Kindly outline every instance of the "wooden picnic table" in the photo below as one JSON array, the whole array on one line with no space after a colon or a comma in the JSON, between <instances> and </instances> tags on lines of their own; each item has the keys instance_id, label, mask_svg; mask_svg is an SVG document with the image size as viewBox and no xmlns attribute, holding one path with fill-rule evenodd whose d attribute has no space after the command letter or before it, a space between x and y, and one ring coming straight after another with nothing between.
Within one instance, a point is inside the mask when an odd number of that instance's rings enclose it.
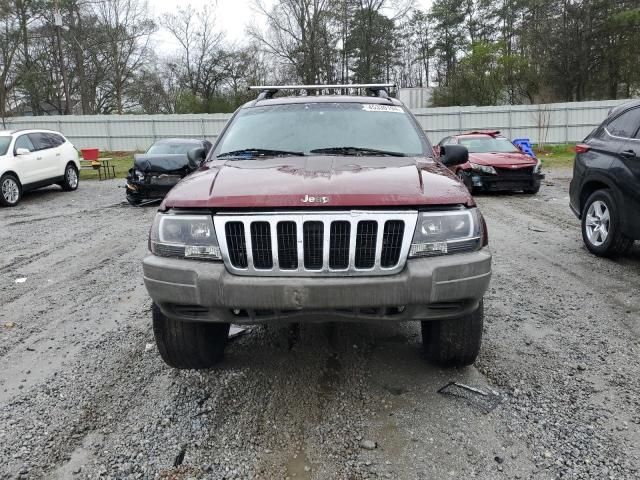
<instances>
[{"instance_id":1,"label":"wooden picnic table","mask_svg":"<svg viewBox=\"0 0 640 480\"><path fill-rule=\"evenodd\" d=\"M98 171L100 181L116 177L115 166L110 163L114 159L111 157L102 157L95 160L81 160L81 169L92 169Z\"/></svg>"}]
</instances>

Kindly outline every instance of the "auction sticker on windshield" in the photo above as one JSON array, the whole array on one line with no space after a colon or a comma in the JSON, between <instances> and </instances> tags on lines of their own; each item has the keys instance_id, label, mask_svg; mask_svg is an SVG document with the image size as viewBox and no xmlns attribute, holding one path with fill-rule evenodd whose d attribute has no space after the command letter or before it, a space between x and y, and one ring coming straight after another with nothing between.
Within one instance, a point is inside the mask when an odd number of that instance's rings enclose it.
<instances>
[{"instance_id":1,"label":"auction sticker on windshield","mask_svg":"<svg viewBox=\"0 0 640 480\"><path fill-rule=\"evenodd\" d=\"M398 106L389 105L371 104L363 104L363 111L380 112L403 113L404 113L402 108Z\"/></svg>"}]
</instances>

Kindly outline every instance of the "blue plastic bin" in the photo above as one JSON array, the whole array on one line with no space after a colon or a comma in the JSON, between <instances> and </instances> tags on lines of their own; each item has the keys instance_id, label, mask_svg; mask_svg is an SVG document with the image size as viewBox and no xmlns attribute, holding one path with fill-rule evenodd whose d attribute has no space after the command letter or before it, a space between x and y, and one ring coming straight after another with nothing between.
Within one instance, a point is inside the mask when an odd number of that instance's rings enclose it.
<instances>
[{"instance_id":1,"label":"blue plastic bin","mask_svg":"<svg viewBox=\"0 0 640 480\"><path fill-rule=\"evenodd\" d=\"M519 147L525 153L530 156L534 158L536 158L536 156L533 150L532 145L529 138L517 138L512 140L512 143Z\"/></svg>"}]
</instances>

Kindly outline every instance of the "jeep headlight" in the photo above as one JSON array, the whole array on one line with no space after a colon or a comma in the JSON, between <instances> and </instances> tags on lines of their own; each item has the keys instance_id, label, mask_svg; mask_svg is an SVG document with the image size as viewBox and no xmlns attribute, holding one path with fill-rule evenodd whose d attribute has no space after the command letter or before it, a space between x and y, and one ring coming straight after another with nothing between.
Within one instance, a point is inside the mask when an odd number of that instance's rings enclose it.
<instances>
[{"instance_id":1,"label":"jeep headlight","mask_svg":"<svg viewBox=\"0 0 640 480\"><path fill-rule=\"evenodd\" d=\"M157 213L149 237L149 248L152 253L159 256L198 259L221 260L221 254L215 233L212 216L208 215L186 215Z\"/></svg>"},{"instance_id":2,"label":"jeep headlight","mask_svg":"<svg viewBox=\"0 0 640 480\"><path fill-rule=\"evenodd\" d=\"M409 257L418 257L440 255L473 251L480 249L483 243L483 225L478 208L472 208L463 210L443 211L420 212L410 250Z\"/></svg>"},{"instance_id":3,"label":"jeep headlight","mask_svg":"<svg viewBox=\"0 0 640 480\"><path fill-rule=\"evenodd\" d=\"M489 174L496 175L497 173L494 167L482 165L470 162L471 167L473 171L478 172Z\"/></svg>"}]
</instances>

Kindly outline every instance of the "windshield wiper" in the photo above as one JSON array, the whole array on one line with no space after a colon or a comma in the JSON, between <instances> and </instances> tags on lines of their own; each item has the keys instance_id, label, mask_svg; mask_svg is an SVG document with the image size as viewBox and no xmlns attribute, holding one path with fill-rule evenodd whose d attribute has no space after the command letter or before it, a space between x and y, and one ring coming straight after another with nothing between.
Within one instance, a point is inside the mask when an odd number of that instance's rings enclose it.
<instances>
[{"instance_id":1,"label":"windshield wiper","mask_svg":"<svg viewBox=\"0 0 640 480\"><path fill-rule=\"evenodd\" d=\"M310 153L323 153L330 154L351 155L355 156L370 155L391 156L400 157L405 157L406 155L400 152L389 151L376 149L359 147L329 147L327 148L323 148L311 150Z\"/></svg>"},{"instance_id":2,"label":"windshield wiper","mask_svg":"<svg viewBox=\"0 0 640 480\"><path fill-rule=\"evenodd\" d=\"M244 149L231 151L216 155L216 158L233 157L246 157L269 156L304 156L303 152L280 150L271 149L251 148Z\"/></svg>"}]
</instances>

